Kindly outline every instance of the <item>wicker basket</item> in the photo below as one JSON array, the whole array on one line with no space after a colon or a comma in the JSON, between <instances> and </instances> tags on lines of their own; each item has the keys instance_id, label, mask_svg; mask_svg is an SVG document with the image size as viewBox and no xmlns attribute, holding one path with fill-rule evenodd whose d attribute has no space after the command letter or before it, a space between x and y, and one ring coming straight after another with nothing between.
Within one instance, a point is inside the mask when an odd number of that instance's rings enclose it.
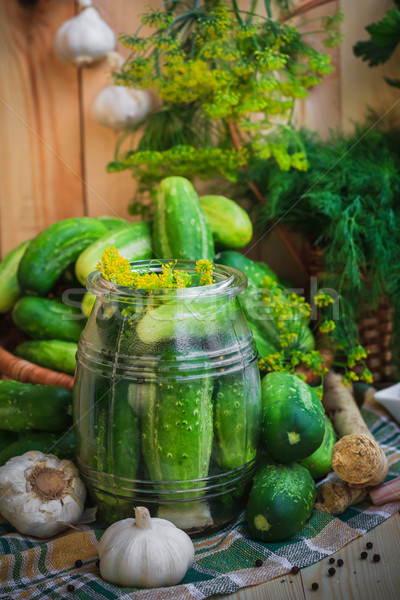
<instances>
[{"instance_id":1,"label":"wicker basket","mask_svg":"<svg viewBox=\"0 0 400 600\"><path fill-rule=\"evenodd\" d=\"M375 383L392 379L393 367L391 363L392 355L390 348L391 334L393 327L392 313L391 308L386 298L382 298L377 308L366 304L361 307L361 317L357 323L361 344L368 352L366 363L372 374ZM323 249L318 246L314 246L311 241L307 240L304 245L304 260L310 275L318 277L324 273L324 258Z\"/></svg>"}]
</instances>

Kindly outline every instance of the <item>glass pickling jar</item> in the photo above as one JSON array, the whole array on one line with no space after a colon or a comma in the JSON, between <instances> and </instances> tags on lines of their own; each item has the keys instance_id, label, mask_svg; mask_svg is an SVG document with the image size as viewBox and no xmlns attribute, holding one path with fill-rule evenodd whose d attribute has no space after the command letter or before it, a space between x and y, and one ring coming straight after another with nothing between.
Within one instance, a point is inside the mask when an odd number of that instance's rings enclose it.
<instances>
[{"instance_id":1,"label":"glass pickling jar","mask_svg":"<svg viewBox=\"0 0 400 600\"><path fill-rule=\"evenodd\" d=\"M244 504L248 487L253 473L261 419L260 382L255 343L236 296L246 287L246 276L234 269L216 264L213 284L189 288L142 291L110 283L97 271L88 276L87 287L97 298L79 344L74 393L74 415L79 467L93 502L98 506L98 518L107 524L133 515L134 506L146 506L152 515L168 519L190 533L204 533L223 526L233 519ZM146 268L159 273L162 265L147 261L131 262L132 269ZM196 264L191 261L178 261L175 268L194 274Z\"/></svg>"}]
</instances>

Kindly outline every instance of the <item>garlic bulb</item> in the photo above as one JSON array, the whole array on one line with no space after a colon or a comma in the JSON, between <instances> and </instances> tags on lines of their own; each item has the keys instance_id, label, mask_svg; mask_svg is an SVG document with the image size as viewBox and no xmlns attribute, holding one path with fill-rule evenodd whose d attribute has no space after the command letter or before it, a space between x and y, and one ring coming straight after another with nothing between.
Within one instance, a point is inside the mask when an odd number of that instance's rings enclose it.
<instances>
[{"instance_id":1,"label":"garlic bulb","mask_svg":"<svg viewBox=\"0 0 400 600\"><path fill-rule=\"evenodd\" d=\"M150 92L139 90L135 90L122 86L111 85L104 88L100 91L95 100L92 109L92 113L95 120L101 125L118 130L126 129L142 120L150 111L152 107L152 100Z\"/></svg>"},{"instance_id":2,"label":"garlic bulb","mask_svg":"<svg viewBox=\"0 0 400 600\"><path fill-rule=\"evenodd\" d=\"M192 564L194 559L194 549L192 541L185 532L177 528L169 521L157 518L151 518L147 508L137 507L135 511L135 519L130 518L119 521L110 526L103 535L99 544L100 570L102 577L108 582L125 587L152 588L177 584L181 581Z\"/></svg>"},{"instance_id":3,"label":"garlic bulb","mask_svg":"<svg viewBox=\"0 0 400 600\"><path fill-rule=\"evenodd\" d=\"M65 22L56 33L54 44L56 53L60 59L78 66L87 65L105 58L107 54L115 49L116 45L116 37L113 31L106 22L102 19L97 11L94 7L89 6L85 9L77 16Z\"/></svg>"},{"instance_id":4,"label":"garlic bulb","mask_svg":"<svg viewBox=\"0 0 400 600\"><path fill-rule=\"evenodd\" d=\"M0 469L0 514L21 533L41 537L49 537L65 529L78 521L83 511L83 507L86 496L86 489L78 474L78 470L70 460L59 460L56 456L44 454L38 451L29 451L6 462Z\"/></svg>"}]
</instances>

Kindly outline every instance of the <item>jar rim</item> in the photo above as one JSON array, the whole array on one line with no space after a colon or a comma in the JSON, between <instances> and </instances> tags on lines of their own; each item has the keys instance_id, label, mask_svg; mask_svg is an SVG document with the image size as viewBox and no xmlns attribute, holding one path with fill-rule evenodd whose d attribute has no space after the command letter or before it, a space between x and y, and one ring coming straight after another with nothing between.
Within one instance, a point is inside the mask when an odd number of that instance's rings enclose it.
<instances>
[{"instance_id":1,"label":"jar rim","mask_svg":"<svg viewBox=\"0 0 400 600\"><path fill-rule=\"evenodd\" d=\"M94 271L87 276L86 285L88 291L97 296L120 296L136 298L146 296L161 296L169 298L183 298L192 297L209 299L223 295L235 296L242 292L247 286L247 277L240 271L234 268L216 263L214 267L213 278L219 280L214 283L206 286L201 286L182 288L164 288L152 290L141 290L111 282L102 277L100 271ZM154 272L161 272L163 265L171 262L172 259L157 259L157 263L153 258L149 260L130 261L130 266L135 269L149 268ZM179 269L189 272L196 272L196 260L177 259L175 267Z\"/></svg>"}]
</instances>

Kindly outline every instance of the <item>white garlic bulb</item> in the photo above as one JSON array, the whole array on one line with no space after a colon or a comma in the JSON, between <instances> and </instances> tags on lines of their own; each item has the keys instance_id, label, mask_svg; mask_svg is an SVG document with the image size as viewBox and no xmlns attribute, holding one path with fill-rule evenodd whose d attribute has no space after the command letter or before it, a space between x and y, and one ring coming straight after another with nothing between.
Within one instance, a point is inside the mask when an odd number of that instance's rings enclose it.
<instances>
[{"instance_id":1,"label":"white garlic bulb","mask_svg":"<svg viewBox=\"0 0 400 600\"><path fill-rule=\"evenodd\" d=\"M78 521L82 514L86 493L85 487L74 464L68 460L59 460L56 456L44 454L38 451L29 451L22 455L10 459L0 469L0 514L21 533L41 537L49 537L65 529Z\"/></svg>"},{"instance_id":2,"label":"white garlic bulb","mask_svg":"<svg viewBox=\"0 0 400 600\"><path fill-rule=\"evenodd\" d=\"M65 22L56 33L54 43L55 51L60 59L77 66L88 65L105 58L107 54L115 49L116 45L116 37L113 31L106 22L102 19L97 11L94 7L89 6L85 9L77 16Z\"/></svg>"},{"instance_id":3,"label":"white garlic bulb","mask_svg":"<svg viewBox=\"0 0 400 600\"><path fill-rule=\"evenodd\" d=\"M99 544L100 570L102 577L108 582L125 587L152 588L177 584L181 581L192 564L194 559L194 549L193 544L189 536L166 519L151 518L147 508L137 507L135 511L135 518L130 518L119 521L110 526L103 535Z\"/></svg>"},{"instance_id":4,"label":"white garlic bulb","mask_svg":"<svg viewBox=\"0 0 400 600\"><path fill-rule=\"evenodd\" d=\"M92 107L92 114L95 120L101 125L118 130L126 129L142 120L152 109L152 98L150 92L139 90L135 90L122 86L110 85L102 89L97 96Z\"/></svg>"}]
</instances>

